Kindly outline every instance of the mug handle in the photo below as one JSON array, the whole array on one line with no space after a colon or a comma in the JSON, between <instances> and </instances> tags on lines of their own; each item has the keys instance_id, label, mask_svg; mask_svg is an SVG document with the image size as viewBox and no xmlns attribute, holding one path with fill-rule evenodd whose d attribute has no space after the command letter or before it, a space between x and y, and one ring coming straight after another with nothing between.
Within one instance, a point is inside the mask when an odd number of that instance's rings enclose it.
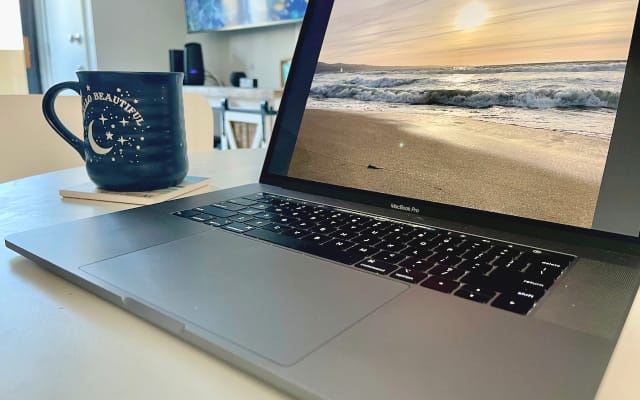
<instances>
[{"instance_id":1,"label":"mug handle","mask_svg":"<svg viewBox=\"0 0 640 400\"><path fill-rule=\"evenodd\" d=\"M83 160L85 160L84 141L67 129L60 120L55 110L54 106L55 100L62 90L69 89L74 91L81 95L80 82L68 81L56 84L47 90L43 97L42 104L42 110L45 118L51 127L57 132L59 136L73 147L80 155Z\"/></svg>"}]
</instances>

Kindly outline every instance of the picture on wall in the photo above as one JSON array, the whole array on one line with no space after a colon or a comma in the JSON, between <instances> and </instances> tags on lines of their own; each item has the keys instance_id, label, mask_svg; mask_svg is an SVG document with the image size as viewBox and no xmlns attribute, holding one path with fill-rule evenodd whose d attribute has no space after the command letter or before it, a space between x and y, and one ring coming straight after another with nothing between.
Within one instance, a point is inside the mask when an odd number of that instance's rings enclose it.
<instances>
[{"instance_id":1,"label":"picture on wall","mask_svg":"<svg viewBox=\"0 0 640 400\"><path fill-rule=\"evenodd\" d=\"M187 29L189 33L208 30L230 30L251 28L300 21L303 17L309 0L185 0L185 7L187 23Z\"/></svg>"}]
</instances>

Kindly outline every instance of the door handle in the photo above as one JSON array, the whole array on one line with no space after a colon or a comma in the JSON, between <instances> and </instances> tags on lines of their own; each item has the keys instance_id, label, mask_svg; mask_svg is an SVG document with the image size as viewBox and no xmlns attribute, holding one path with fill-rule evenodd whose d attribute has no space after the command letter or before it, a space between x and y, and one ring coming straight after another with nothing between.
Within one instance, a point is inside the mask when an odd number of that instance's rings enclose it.
<instances>
[{"instance_id":1,"label":"door handle","mask_svg":"<svg viewBox=\"0 0 640 400\"><path fill-rule=\"evenodd\" d=\"M69 35L69 42L72 43L82 44L82 35L79 33L74 33Z\"/></svg>"}]
</instances>

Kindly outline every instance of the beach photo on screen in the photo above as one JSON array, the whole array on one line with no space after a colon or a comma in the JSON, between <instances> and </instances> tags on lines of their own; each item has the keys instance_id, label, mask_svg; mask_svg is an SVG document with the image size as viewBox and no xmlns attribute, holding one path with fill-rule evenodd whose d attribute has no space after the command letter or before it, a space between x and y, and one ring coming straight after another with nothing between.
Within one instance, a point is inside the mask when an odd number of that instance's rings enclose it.
<instances>
[{"instance_id":1,"label":"beach photo on screen","mask_svg":"<svg viewBox=\"0 0 640 400\"><path fill-rule=\"evenodd\" d=\"M582 227L591 227L617 109L628 55L637 1L498 0L464 1L373 0L366 2L335 2L289 170L289 176L333 184Z\"/></svg>"}]
</instances>

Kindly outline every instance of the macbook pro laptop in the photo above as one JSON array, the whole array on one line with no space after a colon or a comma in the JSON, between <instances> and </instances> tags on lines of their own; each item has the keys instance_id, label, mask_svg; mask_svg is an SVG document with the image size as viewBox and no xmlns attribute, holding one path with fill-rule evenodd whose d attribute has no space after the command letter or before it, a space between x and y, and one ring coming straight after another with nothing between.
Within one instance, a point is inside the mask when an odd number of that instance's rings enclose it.
<instances>
[{"instance_id":1,"label":"macbook pro laptop","mask_svg":"<svg viewBox=\"0 0 640 400\"><path fill-rule=\"evenodd\" d=\"M5 238L7 246L49 270L222 359L298 397L310 399L593 399L640 283L640 140L636 132L640 122L640 87L636 1L517 1L311 0L307 10L259 183L15 234Z\"/></svg>"}]
</instances>

